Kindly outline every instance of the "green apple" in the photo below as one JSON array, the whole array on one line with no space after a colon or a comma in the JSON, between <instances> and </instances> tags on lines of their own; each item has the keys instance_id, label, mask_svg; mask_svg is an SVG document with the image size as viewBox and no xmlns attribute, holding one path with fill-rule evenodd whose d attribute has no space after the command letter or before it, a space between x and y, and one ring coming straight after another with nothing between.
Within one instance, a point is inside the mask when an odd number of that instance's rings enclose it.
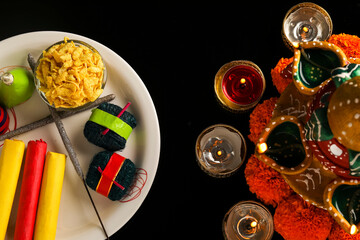
<instances>
[{"instance_id":1,"label":"green apple","mask_svg":"<svg viewBox=\"0 0 360 240\"><path fill-rule=\"evenodd\" d=\"M24 68L16 68L7 72L0 76L0 105L10 108L24 102L29 99L32 95L35 87L32 74Z\"/></svg>"}]
</instances>

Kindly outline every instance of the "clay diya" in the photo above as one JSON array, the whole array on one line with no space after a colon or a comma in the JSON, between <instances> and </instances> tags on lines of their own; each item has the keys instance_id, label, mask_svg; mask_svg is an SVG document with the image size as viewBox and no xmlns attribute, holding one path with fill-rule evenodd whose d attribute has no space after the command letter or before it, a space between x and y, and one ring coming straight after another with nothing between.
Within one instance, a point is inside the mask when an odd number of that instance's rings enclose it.
<instances>
[{"instance_id":1,"label":"clay diya","mask_svg":"<svg viewBox=\"0 0 360 240\"><path fill-rule=\"evenodd\" d=\"M259 159L282 174L287 183L305 200L317 206L328 210L345 231L352 234L357 234L360 226L360 178L360 161L356 161L360 155L360 65L349 63L344 54L337 46L323 42L300 43L300 48L295 51L293 67L293 81L281 95L275 107L271 121L265 128L258 141L256 151ZM291 150L296 145L296 153L289 157Z\"/></svg>"},{"instance_id":2,"label":"clay diya","mask_svg":"<svg viewBox=\"0 0 360 240\"><path fill-rule=\"evenodd\" d=\"M348 62L345 55L340 48L335 45L330 43L324 42L310 41L312 42L308 42L300 43L300 47L294 51L293 73L293 77L295 85L299 90L302 94L312 95L316 93L327 81L330 81L331 75L332 70L338 67L344 67Z\"/></svg>"},{"instance_id":3,"label":"clay diya","mask_svg":"<svg viewBox=\"0 0 360 240\"><path fill-rule=\"evenodd\" d=\"M326 187L328 187L324 194L324 201L325 205L329 212L333 217L345 231L351 234L357 234L360 227L360 188L358 180L352 180L336 179Z\"/></svg>"},{"instance_id":4,"label":"clay diya","mask_svg":"<svg viewBox=\"0 0 360 240\"><path fill-rule=\"evenodd\" d=\"M308 168L312 160L305 138L302 124L296 117L283 115L285 116L273 118L270 124L266 127L264 132L257 145L257 149L256 153L257 157L275 169L289 175L298 174Z\"/></svg>"}]
</instances>

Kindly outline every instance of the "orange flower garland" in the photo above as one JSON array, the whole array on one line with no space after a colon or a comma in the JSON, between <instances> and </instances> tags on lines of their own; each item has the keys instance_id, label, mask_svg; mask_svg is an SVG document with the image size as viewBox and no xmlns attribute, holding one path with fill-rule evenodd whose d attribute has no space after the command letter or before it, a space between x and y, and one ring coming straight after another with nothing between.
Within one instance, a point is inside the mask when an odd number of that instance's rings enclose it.
<instances>
[{"instance_id":1,"label":"orange flower garland","mask_svg":"<svg viewBox=\"0 0 360 240\"><path fill-rule=\"evenodd\" d=\"M277 99L278 98L274 97L267 100L260 104L258 104L250 115L249 125L250 131L250 135L249 133L248 137L252 142L256 144L261 133L267 124L269 123L272 116L272 113L275 107L276 101L277 103Z\"/></svg>"},{"instance_id":2,"label":"orange flower garland","mask_svg":"<svg viewBox=\"0 0 360 240\"><path fill-rule=\"evenodd\" d=\"M278 172L271 168L261 161L253 154L249 159L246 165L245 172L245 177L248 185L251 192L256 194L257 198L258 198L264 203L268 205L275 207L284 199L294 193L293 191Z\"/></svg>"},{"instance_id":3,"label":"orange flower garland","mask_svg":"<svg viewBox=\"0 0 360 240\"><path fill-rule=\"evenodd\" d=\"M349 234L344 231L340 226L340 225L335 222L334 223L332 229L329 236L328 235L328 240L360 240L360 234L352 235Z\"/></svg>"},{"instance_id":4,"label":"orange flower garland","mask_svg":"<svg viewBox=\"0 0 360 240\"><path fill-rule=\"evenodd\" d=\"M276 88L280 94L283 92L288 85L290 83L293 81L292 74L292 69L291 67L289 71L287 67L287 66L293 62L293 57L289 58L281 58L277 64L274 69L271 70L271 75L273 83Z\"/></svg>"},{"instance_id":5,"label":"orange flower garland","mask_svg":"<svg viewBox=\"0 0 360 240\"><path fill-rule=\"evenodd\" d=\"M318 208L311 204L306 202L298 195L292 195L287 199L279 204L275 211L274 218L274 222L275 230L287 240L311 240L309 239L318 240L325 240L328 236L332 227L334 221L330 214L326 211L322 209Z\"/></svg>"},{"instance_id":6,"label":"orange flower garland","mask_svg":"<svg viewBox=\"0 0 360 240\"><path fill-rule=\"evenodd\" d=\"M245 169L245 177L250 190L264 203L276 207L274 219L275 230L287 240L318 240L322 239L337 240L360 240L360 234L355 235L351 235L345 232L332 218L328 212L312 205L304 201L299 195L295 194L279 173L257 159L253 154L249 159ZM273 97L258 105L251 114L249 123L250 131L248 137L255 145L264 127L270 122L277 98ZM343 50L350 62L360 64L360 38L354 35L344 34L339 34L330 36L328 42L335 44ZM271 73L272 80L280 95L293 80L289 75L289 70L288 66L292 63L293 58L281 58Z\"/></svg>"},{"instance_id":7,"label":"orange flower garland","mask_svg":"<svg viewBox=\"0 0 360 240\"><path fill-rule=\"evenodd\" d=\"M335 34L331 36L328 40L328 42L332 43L340 47L347 57L350 62L356 63L356 59L359 59L357 60L359 64L360 59L360 39L358 36L346 34L342 33L342 34L335 35Z\"/></svg>"}]
</instances>

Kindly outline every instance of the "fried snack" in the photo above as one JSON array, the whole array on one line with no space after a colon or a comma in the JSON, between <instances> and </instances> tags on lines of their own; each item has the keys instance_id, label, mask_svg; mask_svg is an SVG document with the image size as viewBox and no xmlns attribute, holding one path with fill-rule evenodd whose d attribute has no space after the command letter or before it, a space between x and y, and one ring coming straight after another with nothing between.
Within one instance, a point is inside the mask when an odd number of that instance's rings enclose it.
<instances>
[{"instance_id":1,"label":"fried snack","mask_svg":"<svg viewBox=\"0 0 360 240\"><path fill-rule=\"evenodd\" d=\"M47 50L43 51L43 55L36 70L36 76L40 83L40 91L43 92L50 105L52 105L58 108L73 108L81 106L88 102L94 102L103 92L102 86L105 68L100 54L86 46L81 44L77 45L72 41L68 42L68 38L65 38L63 43L57 44L51 47Z\"/></svg>"}]
</instances>

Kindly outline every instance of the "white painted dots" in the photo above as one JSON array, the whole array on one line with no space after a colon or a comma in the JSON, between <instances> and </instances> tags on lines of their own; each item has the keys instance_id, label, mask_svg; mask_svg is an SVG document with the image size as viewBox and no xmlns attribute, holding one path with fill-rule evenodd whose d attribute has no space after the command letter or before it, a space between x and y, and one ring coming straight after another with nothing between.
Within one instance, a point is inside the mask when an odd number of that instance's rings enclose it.
<instances>
[{"instance_id":1,"label":"white painted dots","mask_svg":"<svg viewBox=\"0 0 360 240\"><path fill-rule=\"evenodd\" d=\"M309 164L309 160L311 156L310 152L310 148L306 145L305 132L302 125L298 120L298 119L292 116L288 115L284 115L276 118L270 123L268 125L265 129L266 134L258 141L262 142L266 141L268 135L272 130L280 124L284 122L291 122L295 124L299 127L299 129L305 150L306 155L306 159L304 159L302 163L299 163L299 165L295 167L288 168L280 165L270 158L266 157L262 160L270 166L278 170L285 171L293 172L294 171L299 171L300 168L304 168L305 167ZM291 158L294 156L291 154L287 155L283 155L284 158ZM286 145L288 143L286 139L285 138L284 142ZM277 144L279 143L274 143Z\"/></svg>"},{"instance_id":2,"label":"white painted dots","mask_svg":"<svg viewBox=\"0 0 360 240\"><path fill-rule=\"evenodd\" d=\"M327 114L329 125L335 137L347 148L354 149L352 150L360 151L360 83L360 78L355 77L351 79L346 81L341 85L337 88L331 97L328 108L328 114Z\"/></svg>"},{"instance_id":3,"label":"white painted dots","mask_svg":"<svg viewBox=\"0 0 360 240\"><path fill-rule=\"evenodd\" d=\"M350 180L344 181L346 180L341 180L341 182L335 181L331 183L327 186L326 198L324 200L325 207L329 212L344 229L349 227L350 225L341 212L338 211L337 205L333 204L332 199L333 199L333 195L338 187L344 184L345 185L351 185L355 186L358 184L358 180ZM346 207L350 205L351 197L353 196L349 195L351 196L347 196L344 202L345 205L346 203ZM360 202L359 202L353 207L355 207L354 211L358 212L360 209Z\"/></svg>"},{"instance_id":4,"label":"white painted dots","mask_svg":"<svg viewBox=\"0 0 360 240\"><path fill-rule=\"evenodd\" d=\"M339 148L336 144L332 144L331 146L330 144L329 150L333 155L337 156L341 156L343 153L342 149Z\"/></svg>"}]
</instances>

